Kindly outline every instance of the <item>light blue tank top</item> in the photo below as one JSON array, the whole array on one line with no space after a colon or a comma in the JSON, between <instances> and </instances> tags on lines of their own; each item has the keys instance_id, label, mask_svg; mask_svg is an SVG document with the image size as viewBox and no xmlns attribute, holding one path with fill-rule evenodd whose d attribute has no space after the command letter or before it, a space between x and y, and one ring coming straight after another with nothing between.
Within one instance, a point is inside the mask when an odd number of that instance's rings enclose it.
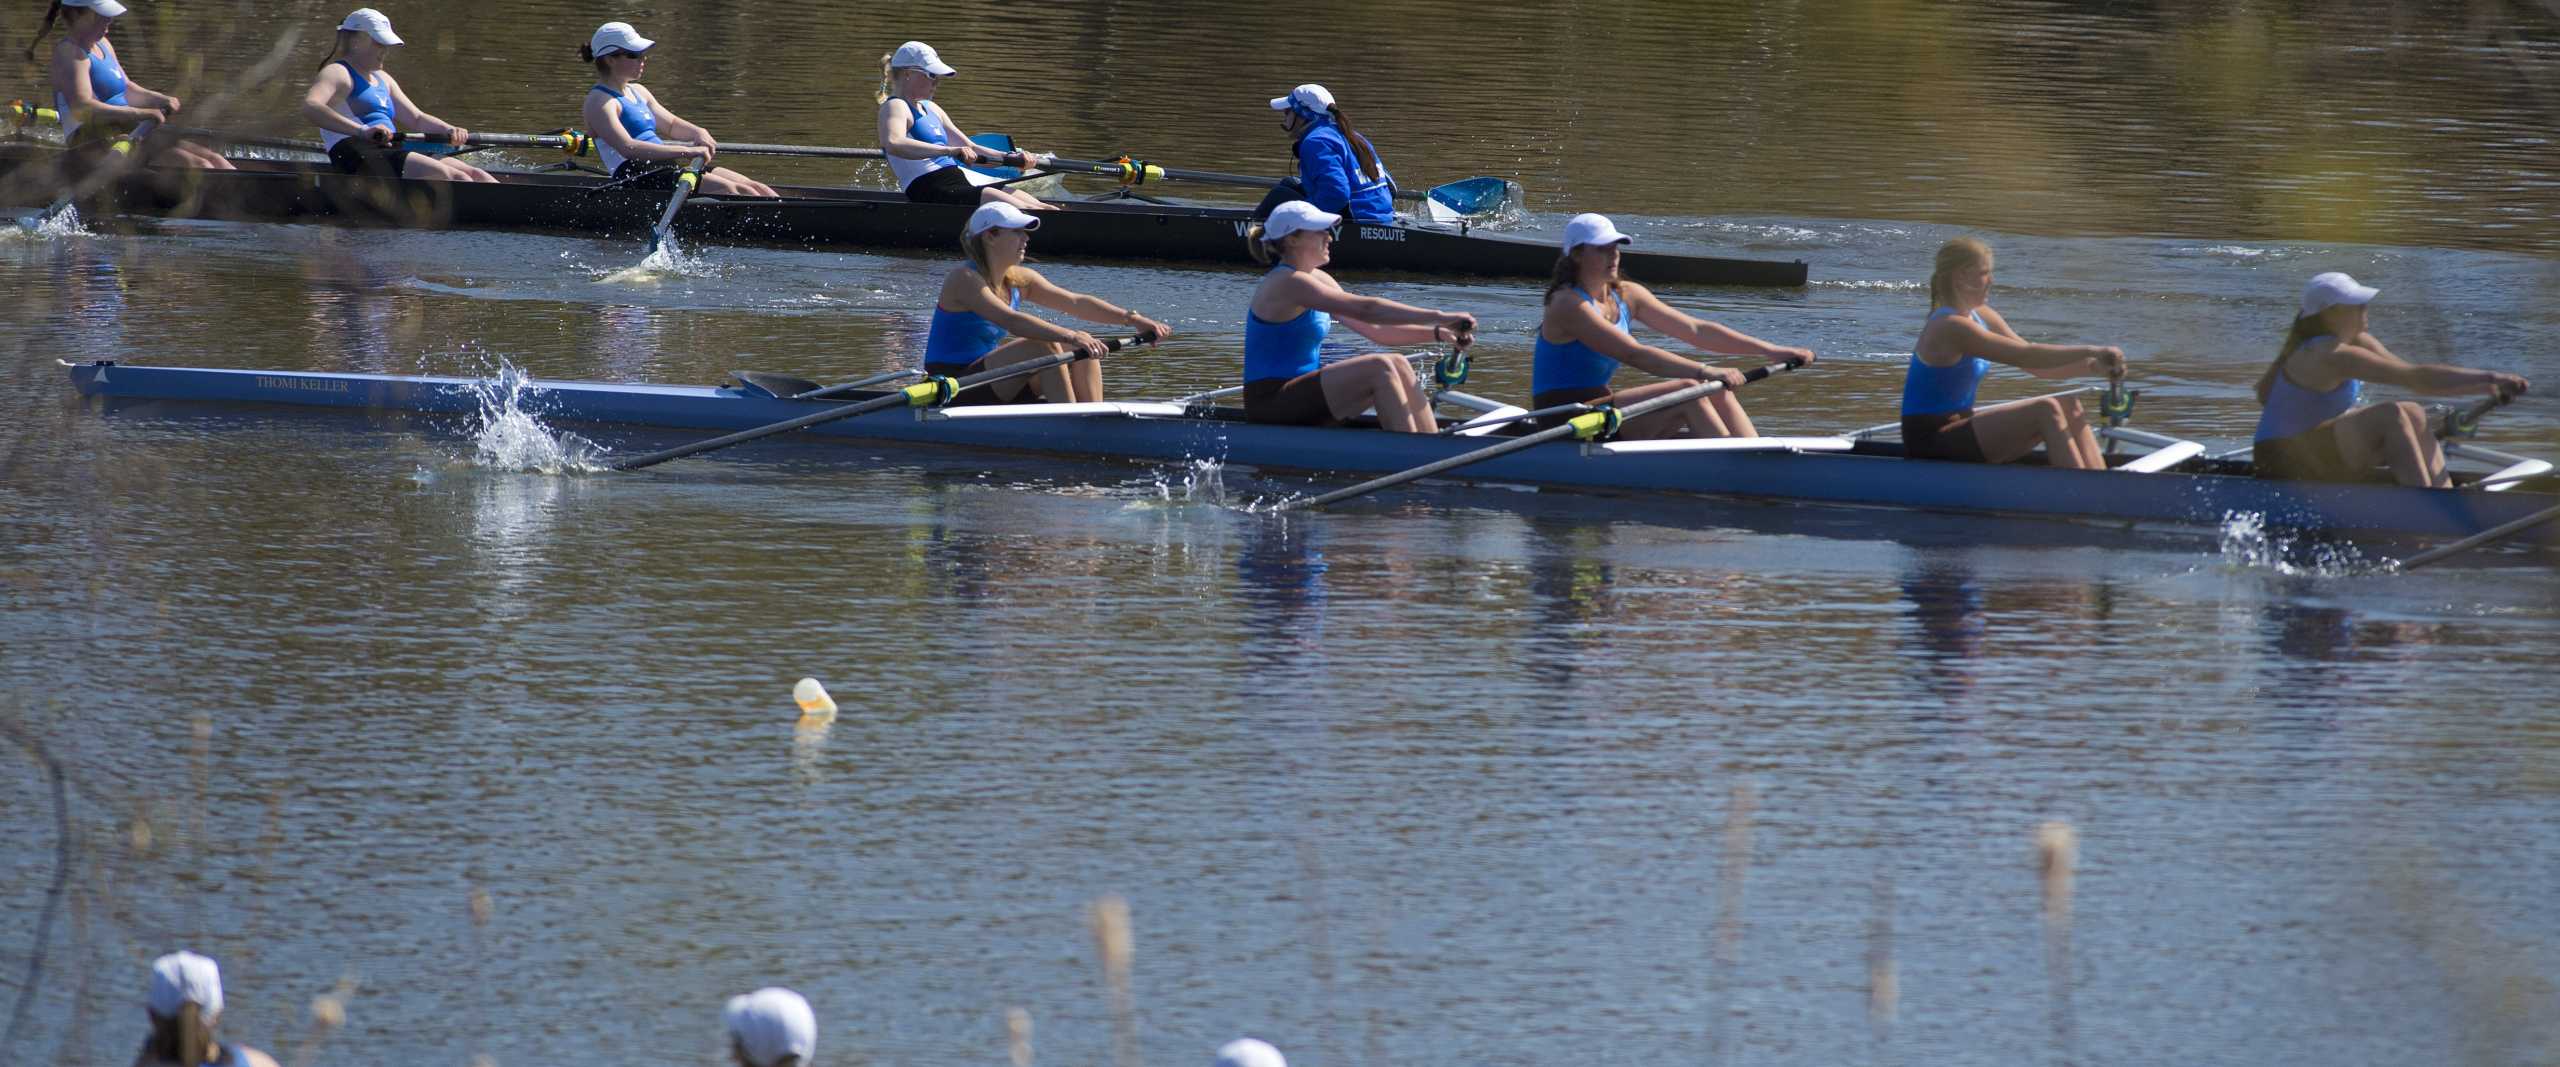
<instances>
[{"instance_id":1,"label":"light blue tank top","mask_svg":"<svg viewBox=\"0 0 2560 1067\"><path fill-rule=\"evenodd\" d=\"M1245 334L1245 355L1244 380L1248 383L1266 380L1286 380L1320 369L1320 349L1333 326L1330 314L1310 308L1303 309L1299 315L1280 323L1269 322L1251 311L1249 306ZM1285 263L1274 270L1295 270Z\"/></svg>"},{"instance_id":2,"label":"light blue tank top","mask_svg":"<svg viewBox=\"0 0 2560 1067\"><path fill-rule=\"evenodd\" d=\"M103 105L128 106L128 79L118 63L101 46L89 53L89 80L93 96ZM80 123L66 97L57 91L55 95L55 107L58 120L64 127L66 139L77 133Z\"/></svg>"},{"instance_id":3,"label":"light blue tank top","mask_svg":"<svg viewBox=\"0 0 2560 1067\"><path fill-rule=\"evenodd\" d=\"M923 361L927 365L945 365L964 366L982 358L1002 344L1010 334L1004 328L971 311L955 311L942 308L937 303L930 326ZM1018 309L1021 297L1020 290L1012 290L1009 306Z\"/></svg>"},{"instance_id":4,"label":"light blue tank top","mask_svg":"<svg viewBox=\"0 0 2560 1067\"><path fill-rule=\"evenodd\" d=\"M2287 438L2310 430L2347 412L2361 401L2362 381L2350 377L2326 392L2314 392L2291 381L2280 366L2273 378L2254 437L2257 442ZM2303 347L2330 339L2328 334L2304 340Z\"/></svg>"},{"instance_id":5,"label":"light blue tank top","mask_svg":"<svg viewBox=\"0 0 2560 1067\"><path fill-rule=\"evenodd\" d=\"M953 142L939 108L927 102L910 102L910 135L917 140L949 147ZM892 156L887 159L894 176L901 188L912 185L915 180L938 171L960 165L958 158L949 154L921 160L913 160Z\"/></svg>"},{"instance_id":6,"label":"light blue tank top","mask_svg":"<svg viewBox=\"0 0 2560 1067\"><path fill-rule=\"evenodd\" d=\"M1534 335L1531 397L1558 390L1605 389L1620 365L1619 361L1602 355L1580 340L1560 344L1547 340L1541 331ZM1621 332L1631 332L1631 313L1624 299L1619 297L1616 325ZM1598 299L1576 286L1573 290L1584 302L1597 303Z\"/></svg>"},{"instance_id":7,"label":"light blue tank top","mask_svg":"<svg viewBox=\"0 0 2560 1067\"><path fill-rule=\"evenodd\" d=\"M1915 353L1909 358L1901 409L1903 415L1942 415L1959 413L1974 408L1977 388L1992 364L1980 356L1967 355L1952 366L1938 367L1927 364ZM1939 308L1929 313L1928 322L1955 314L1954 308ZM1968 315L1976 324L1987 326L1977 311Z\"/></svg>"},{"instance_id":8,"label":"light blue tank top","mask_svg":"<svg viewBox=\"0 0 2560 1067\"><path fill-rule=\"evenodd\" d=\"M658 131L654 111L639 93L627 89L622 93L617 93L599 82L590 90L606 92L620 103L617 120L624 132L636 141L655 144L664 143ZM599 157L608 172L619 171L626 159L599 138L595 143Z\"/></svg>"},{"instance_id":9,"label":"light blue tank top","mask_svg":"<svg viewBox=\"0 0 2560 1067\"><path fill-rule=\"evenodd\" d=\"M351 89L348 99L349 109L358 123L367 126L378 125L395 128L394 107L386 82L370 80L350 63L341 61L353 80L355 88Z\"/></svg>"}]
</instances>

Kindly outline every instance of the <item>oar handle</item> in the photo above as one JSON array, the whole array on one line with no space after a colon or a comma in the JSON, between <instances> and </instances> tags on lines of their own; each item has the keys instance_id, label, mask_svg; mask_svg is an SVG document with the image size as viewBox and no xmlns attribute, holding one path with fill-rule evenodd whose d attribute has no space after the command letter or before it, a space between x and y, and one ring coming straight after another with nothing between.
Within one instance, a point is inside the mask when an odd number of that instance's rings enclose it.
<instances>
[{"instance_id":1,"label":"oar handle","mask_svg":"<svg viewBox=\"0 0 2560 1067\"><path fill-rule=\"evenodd\" d=\"M823 410L776 423L610 463L608 469L620 471L635 470L753 440L901 406L936 407L949 403L957 394L973 387L1024 376L1090 357L1081 350L1017 363L960 378L934 377L875 398ZM1104 339L1105 350L1116 352L1130 345L1154 343L1156 335L1150 331L1127 337Z\"/></svg>"},{"instance_id":2,"label":"oar handle","mask_svg":"<svg viewBox=\"0 0 2560 1067\"><path fill-rule=\"evenodd\" d=\"M12 100L6 106L6 116L12 124L20 126L43 123L59 123L59 114L55 109L31 106L22 100Z\"/></svg>"},{"instance_id":3,"label":"oar handle","mask_svg":"<svg viewBox=\"0 0 2560 1067\"><path fill-rule=\"evenodd\" d=\"M2476 435L2479 420L2495 410L2513 401L2518 394L2508 389L2498 389L2490 396L2466 408L2447 412L2443 425L2438 428L2436 436L2442 441L2458 436L2465 437Z\"/></svg>"},{"instance_id":4,"label":"oar handle","mask_svg":"<svg viewBox=\"0 0 2560 1067\"><path fill-rule=\"evenodd\" d=\"M594 154L594 137L573 128L545 134L489 133L472 132L468 138L470 146L552 149L571 157L586 157ZM394 136L394 146L410 142L447 145L452 143L451 135L443 133L400 132Z\"/></svg>"}]
</instances>

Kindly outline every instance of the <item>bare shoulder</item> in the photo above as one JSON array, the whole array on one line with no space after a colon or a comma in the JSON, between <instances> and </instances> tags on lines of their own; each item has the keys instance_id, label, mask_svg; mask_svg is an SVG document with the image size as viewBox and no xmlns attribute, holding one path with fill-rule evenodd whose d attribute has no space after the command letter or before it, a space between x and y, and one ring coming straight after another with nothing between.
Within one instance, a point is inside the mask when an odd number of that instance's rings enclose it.
<instances>
[{"instance_id":1,"label":"bare shoulder","mask_svg":"<svg viewBox=\"0 0 2560 1067\"><path fill-rule=\"evenodd\" d=\"M261 1051L244 1046L235 1046L233 1050L236 1058L243 1067L279 1067L278 1062L272 1057Z\"/></svg>"},{"instance_id":2,"label":"bare shoulder","mask_svg":"<svg viewBox=\"0 0 2560 1067\"><path fill-rule=\"evenodd\" d=\"M1622 298L1636 302L1660 302L1649 289L1634 281L1621 279L1617 287Z\"/></svg>"}]
</instances>

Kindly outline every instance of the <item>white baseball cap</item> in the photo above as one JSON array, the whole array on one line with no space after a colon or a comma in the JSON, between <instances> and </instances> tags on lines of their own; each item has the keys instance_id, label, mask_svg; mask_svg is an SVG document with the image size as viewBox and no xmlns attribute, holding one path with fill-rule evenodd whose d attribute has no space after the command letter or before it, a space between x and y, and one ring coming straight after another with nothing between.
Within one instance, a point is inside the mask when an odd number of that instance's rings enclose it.
<instances>
[{"instance_id":1,"label":"white baseball cap","mask_svg":"<svg viewBox=\"0 0 2560 1067\"><path fill-rule=\"evenodd\" d=\"M119 17L127 13L128 8L117 0L62 0L62 6L68 8L87 8L93 10L102 17L111 18Z\"/></svg>"},{"instance_id":2,"label":"white baseball cap","mask_svg":"<svg viewBox=\"0 0 2560 1067\"><path fill-rule=\"evenodd\" d=\"M655 42L640 35L630 23L616 21L602 24L591 37L588 51L598 59L615 52L635 55L643 54L654 46Z\"/></svg>"},{"instance_id":3,"label":"white baseball cap","mask_svg":"<svg viewBox=\"0 0 2560 1067\"><path fill-rule=\"evenodd\" d=\"M203 1019L210 1022L220 1015L224 1003L218 966L209 958L186 950L161 956L153 962L146 1004L151 1014L166 1019L176 1018L185 1003L198 1004Z\"/></svg>"},{"instance_id":4,"label":"white baseball cap","mask_svg":"<svg viewBox=\"0 0 2560 1067\"><path fill-rule=\"evenodd\" d=\"M753 1067L770 1067L787 1057L796 1057L802 1065L810 1062L814 1053L816 1026L812 1010L803 996L786 988L769 987L729 999L724 1010L724 1022L735 1043Z\"/></svg>"},{"instance_id":5,"label":"white baseball cap","mask_svg":"<svg viewBox=\"0 0 2560 1067\"><path fill-rule=\"evenodd\" d=\"M347 16L337 28L342 31L362 32L378 43L387 46L399 46L405 43L393 30L390 20L379 11L371 8L359 8Z\"/></svg>"},{"instance_id":6,"label":"white baseball cap","mask_svg":"<svg viewBox=\"0 0 2560 1067\"><path fill-rule=\"evenodd\" d=\"M964 229L964 237L974 237L991 229L1003 228L1007 229L1036 230L1042 221L1009 203L999 201L984 204L976 209L970 217Z\"/></svg>"},{"instance_id":7,"label":"white baseball cap","mask_svg":"<svg viewBox=\"0 0 2560 1067\"><path fill-rule=\"evenodd\" d=\"M1269 106L1274 110L1289 110L1295 108L1321 114L1330 110L1335 104L1333 96L1320 84L1309 83L1297 86L1287 95L1272 99Z\"/></svg>"},{"instance_id":8,"label":"white baseball cap","mask_svg":"<svg viewBox=\"0 0 2560 1067\"><path fill-rule=\"evenodd\" d=\"M1288 1067L1284 1056L1271 1044L1255 1038L1239 1038L1219 1048L1213 1067Z\"/></svg>"},{"instance_id":9,"label":"white baseball cap","mask_svg":"<svg viewBox=\"0 0 2560 1067\"><path fill-rule=\"evenodd\" d=\"M1583 213L1570 220L1565 229L1561 246L1567 254L1584 245L1631 244L1633 239L1621 233L1607 217L1597 213Z\"/></svg>"},{"instance_id":10,"label":"white baseball cap","mask_svg":"<svg viewBox=\"0 0 2560 1067\"><path fill-rule=\"evenodd\" d=\"M2301 315L2305 317L2315 315L2330 307L2338 305L2364 305L2378 295L2378 289L2361 285L2350 276L2341 272L2326 272L2313 277L2305 288L2301 304Z\"/></svg>"},{"instance_id":11,"label":"white baseball cap","mask_svg":"<svg viewBox=\"0 0 2560 1067\"><path fill-rule=\"evenodd\" d=\"M1322 211L1308 201L1294 200L1283 203L1264 221L1263 240L1274 243L1296 232L1329 230L1343 221L1341 215Z\"/></svg>"},{"instance_id":12,"label":"white baseball cap","mask_svg":"<svg viewBox=\"0 0 2560 1067\"><path fill-rule=\"evenodd\" d=\"M935 49L921 41L909 41L898 47L891 60L891 67L895 69L921 69L938 77L955 75L957 71L939 58Z\"/></svg>"}]
</instances>

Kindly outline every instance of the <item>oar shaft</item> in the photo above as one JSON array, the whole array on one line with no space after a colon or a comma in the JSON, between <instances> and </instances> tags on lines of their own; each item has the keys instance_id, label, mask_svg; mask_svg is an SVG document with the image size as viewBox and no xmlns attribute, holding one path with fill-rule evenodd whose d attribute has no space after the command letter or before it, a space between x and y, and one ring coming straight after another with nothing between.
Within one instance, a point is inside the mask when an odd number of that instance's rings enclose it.
<instances>
[{"instance_id":1,"label":"oar shaft","mask_svg":"<svg viewBox=\"0 0 2560 1067\"><path fill-rule=\"evenodd\" d=\"M1596 412L1550 428L1484 448L1303 500L1282 503L1278 510L1299 510L1316 508L1493 459L1565 437L1591 434L1583 420L1598 417ZM1683 389L1619 409L1620 421L1689 402L1727 389L1721 381L1704 381ZM1801 365L1791 362L1758 367L1744 373L1746 384Z\"/></svg>"},{"instance_id":2,"label":"oar shaft","mask_svg":"<svg viewBox=\"0 0 2560 1067\"><path fill-rule=\"evenodd\" d=\"M802 400L826 398L901 379L920 376L923 372L916 369L885 372L815 390L789 398Z\"/></svg>"},{"instance_id":3,"label":"oar shaft","mask_svg":"<svg viewBox=\"0 0 2560 1067\"><path fill-rule=\"evenodd\" d=\"M654 253L662 246L672 227L681 208L699 182L707 161L696 159L677 175L676 187L653 232L649 244L650 251Z\"/></svg>"},{"instance_id":4,"label":"oar shaft","mask_svg":"<svg viewBox=\"0 0 2560 1067\"><path fill-rule=\"evenodd\" d=\"M721 154L745 154L877 160L887 158L881 149L783 144L722 142L717 149Z\"/></svg>"},{"instance_id":5,"label":"oar shaft","mask_svg":"<svg viewBox=\"0 0 2560 1067\"><path fill-rule=\"evenodd\" d=\"M1166 168L1134 160L1128 162L1083 160L1052 156L1043 165L1043 169L1111 178L1127 184L1140 184L1156 180L1171 180L1267 189L1277 184L1278 178L1201 170ZM1395 194L1397 200L1418 201L1425 199L1425 194L1398 189Z\"/></svg>"},{"instance_id":6,"label":"oar shaft","mask_svg":"<svg viewBox=\"0 0 2560 1067\"><path fill-rule=\"evenodd\" d=\"M746 442L900 406L928 406L948 399L938 381L928 381L890 394L698 442L613 462L607 468L622 471L639 469ZM947 391L953 395L978 386L1033 374L1089 357L1081 352L1071 352L1013 364L957 379ZM1106 349L1116 352L1132 344L1151 343L1155 338L1150 334L1105 340Z\"/></svg>"},{"instance_id":7,"label":"oar shaft","mask_svg":"<svg viewBox=\"0 0 2560 1067\"><path fill-rule=\"evenodd\" d=\"M2513 535L2528 529L2560 519L2560 505L2502 524L2456 542L2418 554L2400 564L2399 569L2404 572L2433 564L2443 559Z\"/></svg>"},{"instance_id":8,"label":"oar shaft","mask_svg":"<svg viewBox=\"0 0 2560 1067\"><path fill-rule=\"evenodd\" d=\"M2502 388L2489 397L2477 402L2468 408L2449 412L2442 426L2437 429L2438 440L2447 440L2456 436L2468 436L2476 431L2478 421L2486 415L2512 401L2513 395Z\"/></svg>"}]
</instances>

